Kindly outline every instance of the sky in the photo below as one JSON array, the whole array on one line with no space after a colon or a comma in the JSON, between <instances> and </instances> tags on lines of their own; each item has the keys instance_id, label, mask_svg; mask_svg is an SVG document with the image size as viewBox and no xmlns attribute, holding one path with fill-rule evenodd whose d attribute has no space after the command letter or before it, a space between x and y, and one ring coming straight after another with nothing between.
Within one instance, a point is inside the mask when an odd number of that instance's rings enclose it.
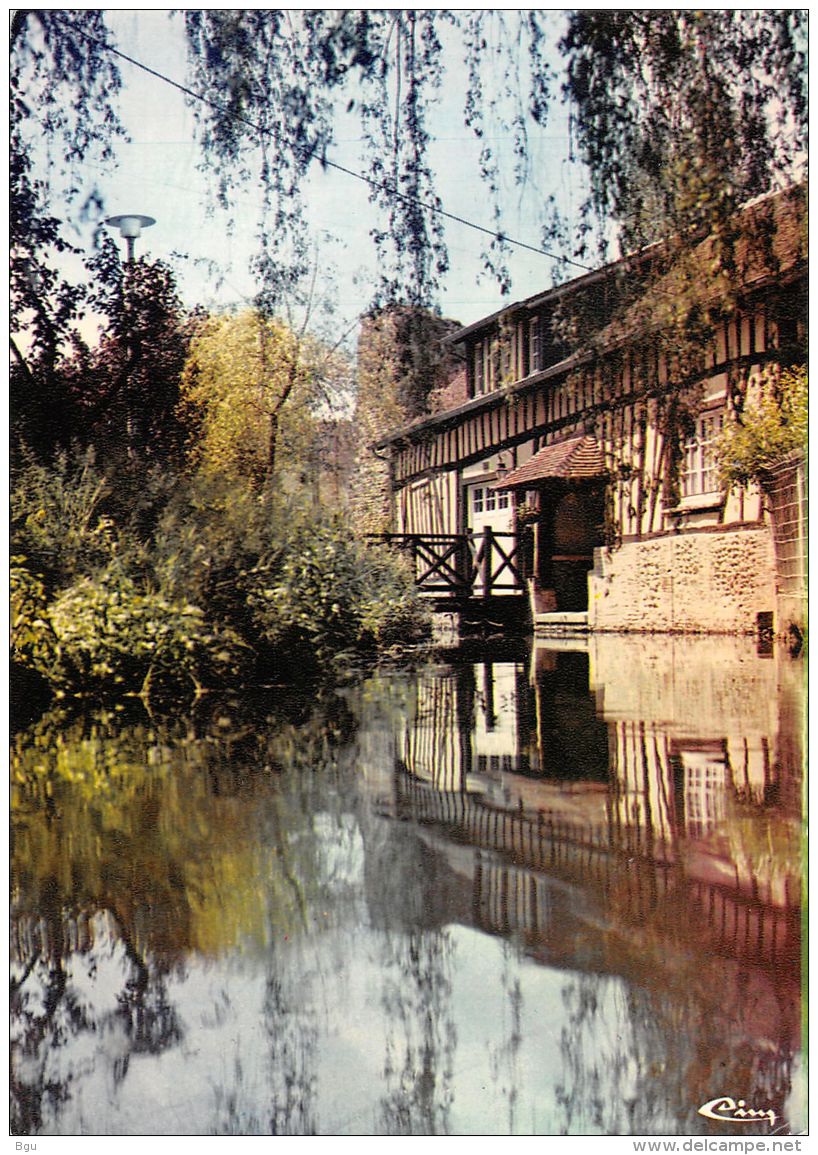
<instances>
[{"instance_id":1,"label":"sky","mask_svg":"<svg viewBox=\"0 0 818 1155\"><path fill-rule=\"evenodd\" d=\"M125 61L119 61L124 85L120 112L132 139L118 147L116 170L88 167L87 178L104 196L106 214L139 213L154 217L157 222L137 242L137 253L166 261L174 269L184 302L214 308L236 306L252 298L255 287L246 265L254 250L254 230L261 195L247 189L239 194L235 231L229 236L225 218L207 213L209 184L198 168L194 114L181 92ZM309 184L309 214L316 235L321 234L320 259L335 270L338 324L352 329L372 299L376 256L368 233L375 220L365 184L337 171L317 169ZM489 199L478 184L475 141L462 122L461 79L454 71L444 89L433 127L432 153L445 210L491 228ZM582 192L578 166L568 161L567 119L561 110L548 130L531 136L531 161L536 180L521 195L509 177L505 195L506 233L538 248L541 242L537 216L543 194L552 193L569 216L578 206ZM446 221L450 266L439 302L443 314L467 325L503 305L498 284L481 271L480 253L487 238L465 226ZM108 9L107 18L120 51L175 80L187 83L185 49L178 22L164 9ZM510 300L522 299L552 285L554 263L545 256L516 249L510 263L513 281ZM355 123L345 123L328 157L356 171L361 169ZM221 274L217 279L202 267L206 260L216 261ZM86 236L78 224L79 240L90 244L90 225ZM556 24L563 16L558 10L552 15Z\"/></svg>"}]
</instances>

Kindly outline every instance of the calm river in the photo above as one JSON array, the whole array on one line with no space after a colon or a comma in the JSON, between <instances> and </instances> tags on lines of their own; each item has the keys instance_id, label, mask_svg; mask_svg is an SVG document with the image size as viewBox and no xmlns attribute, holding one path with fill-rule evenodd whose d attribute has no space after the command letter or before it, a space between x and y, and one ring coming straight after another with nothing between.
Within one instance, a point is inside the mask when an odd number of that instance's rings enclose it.
<instances>
[{"instance_id":1,"label":"calm river","mask_svg":"<svg viewBox=\"0 0 818 1155\"><path fill-rule=\"evenodd\" d=\"M12 1133L20 1135L486 1134L757 1135L806 1128L802 1043L801 920L804 663L780 654L760 655L750 640L601 638L585 643L545 644L426 665L417 671L378 671L358 684L309 698L270 690L247 699L205 700L190 714L152 717L138 707L80 715L54 711L15 736L12 757Z\"/></svg>"}]
</instances>

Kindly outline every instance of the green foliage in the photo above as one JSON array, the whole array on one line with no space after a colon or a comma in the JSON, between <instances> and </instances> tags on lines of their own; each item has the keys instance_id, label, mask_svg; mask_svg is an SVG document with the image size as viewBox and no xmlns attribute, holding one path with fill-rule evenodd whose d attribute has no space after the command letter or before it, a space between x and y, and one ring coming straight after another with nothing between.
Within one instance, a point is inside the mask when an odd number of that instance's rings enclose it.
<instances>
[{"instance_id":1,"label":"green foliage","mask_svg":"<svg viewBox=\"0 0 818 1155\"><path fill-rule=\"evenodd\" d=\"M716 231L733 217L738 204L792 181L805 156L807 115L806 12L799 10L606 10L572 10L560 48L567 62L566 92L575 108L577 143L591 173L591 195L585 211L615 218L623 231L623 248L627 251L692 230Z\"/></svg>"},{"instance_id":2,"label":"green foliage","mask_svg":"<svg viewBox=\"0 0 818 1155\"><path fill-rule=\"evenodd\" d=\"M806 367L783 371L778 378L769 374L762 379L758 401L746 407L739 422L728 425L722 433L718 446L720 479L725 487L763 482L765 473L792 452L806 449L808 429L808 379Z\"/></svg>"},{"instance_id":3,"label":"green foliage","mask_svg":"<svg viewBox=\"0 0 818 1155\"><path fill-rule=\"evenodd\" d=\"M48 607L47 619L56 644L43 673L62 689L97 692L113 687L147 690L152 682L165 687L198 686L201 680L233 678L240 668L241 648L239 639L226 630L211 627L200 608L183 600L171 601L161 593L141 588L115 563L93 577L83 578L60 594Z\"/></svg>"},{"instance_id":4,"label":"green foliage","mask_svg":"<svg viewBox=\"0 0 818 1155\"><path fill-rule=\"evenodd\" d=\"M30 460L17 471L12 494L12 530L16 556L12 571L12 654L15 662L45 678L54 687L67 692L133 692L149 687L191 686L236 677L244 648L237 635L218 620L208 620L203 609L189 595L188 586L200 593L190 553L181 561L187 575L183 580L170 563L165 533L154 546L154 536L175 484L146 473L140 492L135 492L121 473L115 485L95 465L89 453L77 459L62 453L51 468ZM181 526L175 554L183 554L191 526Z\"/></svg>"},{"instance_id":5,"label":"green foliage","mask_svg":"<svg viewBox=\"0 0 818 1155\"><path fill-rule=\"evenodd\" d=\"M432 162L432 113L441 88L463 78L463 122L478 144L475 175L485 189L492 236L483 259L503 288L508 288L507 247L500 210L501 191L509 176L518 184L533 178L530 143L546 128L561 87L555 69L560 55L566 66L564 93L571 101L573 138L592 175L590 209L612 215L632 237L654 230L656 214L683 212L688 223L730 201L767 191L804 146L806 126L806 11L582 10L568 12L565 36L547 12L486 10L224 10L185 10L182 15L199 120L202 167L212 175L218 202L228 205L245 185L261 192L255 272L266 293L290 292L310 267L304 186L311 167L332 164L330 149L343 116L357 115L362 149L361 166L379 213L371 232L378 249L382 299L429 305L448 264L441 216L421 206L439 204ZM12 22L12 170L25 176L13 199L14 238L22 234L13 278L18 294L32 296L24 262L65 229L45 212L51 190L25 170L32 140L47 137L58 168L85 161L95 149L106 155L119 129L114 108L121 80L105 11L17 11ZM557 237L563 225L548 220L548 196L543 195L545 239ZM53 347L43 309L36 324Z\"/></svg>"},{"instance_id":6,"label":"green foliage","mask_svg":"<svg viewBox=\"0 0 818 1155\"><path fill-rule=\"evenodd\" d=\"M806 19L805 11L581 10L567 12L565 36L543 11L373 9L368 11L313 11L283 19L281 13L261 10L188 12L186 18L191 61L198 86L208 93L231 93L231 100L212 100L199 109L205 145L223 200L234 197L240 181L263 181L271 228L257 225L266 258L258 272L268 287L284 281L304 249L294 241L303 237L302 186L311 161L326 162L341 106L360 118L363 168L381 217L372 230L382 276L377 300L429 305L449 262L440 217L419 207L436 203L436 180L431 161L430 117L438 91L464 77L463 120L478 145L475 167L495 234L482 259L504 293L509 291L508 247L502 223L501 188L531 179L531 143L547 126L559 88L557 60L565 62L564 96L570 101L572 140L589 169L591 188L578 234L580 255L594 226L614 220L625 236L625 248L728 219L738 203L791 179L805 151L807 114ZM550 214L547 192L543 196L542 243L570 250L563 223ZM252 156L260 135L264 143L256 162Z\"/></svg>"},{"instance_id":7,"label":"green foliage","mask_svg":"<svg viewBox=\"0 0 818 1155\"><path fill-rule=\"evenodd\" d=\"M108 482L88 459L73 465L62 458L53 471L35 463L21 470L14 496L17 552L12 572L12 652L16 664L39 675L58 691L102 696L220 686L251 677L254 662L313 673L333 666L337 659L412 639L425 629L425 618L409 572L400 560L354 542L347 526L302 498L287 498L270 486L261 492L209 471L174 477L145 473L141 493L122 478Z\"/></svg>"},{"instance_id":8,"label":"green foliage","mask_svg":"<svg viewBox=\"0 0 818 1155\"><path fill-rule=\"evenodd\" d=\"M315 432L318 407L334 401L346 382L348 369L341 355L315 338L257 310L247 310L239 314L208 317L201 323L193 340L181 383L182 409L192 429L190 454L199 466L238 479L249 479L260 488L283 465L291 469L304 461Z\"/></svg>"},{"instance_id":9,"label":"green foliage","mask_svg":"<svg viewBox=\"0 0 818 1155\"><path fill-rule=\"evenodd\" d=\"M348 527L338 520L327 522L311 517L295 525L277 547L275 554L244 574L247 602L254 624L267 644L291 660L330 664L352 653L408 641L423 634L427 621L414 587L412 575L403 561L351 538Z\"/></svg>"},{"instance_id":10,"label":"green foliage","mask_svg":"<svg viewBox=\"0 0 818 1155\"><path fill-rule=\"evenodd\" d=\"M149 541L144 547L143 563L156 583L170 596L185 596L214 610L228 612L235 599L235 588L239 572L256 561L270 546L273 522L273 505L269 492L258 493L215 471L203 470L183 479L176 479L154 519Z\"/></svg>"},{"instance_id":11,"label":"green foliage","mask_svg":"<svg viewBox=\"0 0 818 1155\"><path fill-rule=\"evenodd\" d=\"M247 224L245 189L260 194L253 273L266 300L279 302L307 279L311 261L306 183L311 169L334 166L331 149L339 129L348 137L349 117L356 117L362 154L356 166L369 184L375 215L370 232L378 251L377 301L432 305L449 263L433 158L434 108L442 87L462 83L463 123L476 144L473 175L486 195L484 264L504 292L509 290L508 245L500 207L510 178L517 186L536 177L532 146L543 134L560 93L569 101L572 143L590 171L591 189L573 253L565 224L556 217L550 188L542 190L542 244L565 250L564 262L581 255L597 216L624 229L625 247L727 220L740 202L790 180L805 154L807 115L807 11L794 10L573 10L564 14L538 10L272 10L192 9L177 14L188 49L203 169L213 177L215 198ZM26 322L47 360L73 325L90 279L75 287L62 283L48 249L69 246L66 224L46 212L60 194L77 197L81 184L71 168L110 153L117 134L116 99L122 81L105 10L16 10L11 26L13 316L34 315ZM48 173L32 171L32 142L43 140L64 188L49 187ZM33 290L32 267L50 282Z\"/></svg>"},{"instance_id":12,"label":"green foliage","mask_svg":"<svg viewBox=\"0 0 818 1155\"><path fill-rule=\"evenodd\" d=\"M93 280L86 270L71 284L58 257L67 252L77 253L66 208L62 220L50 213L61 198L68 204L76 201L89 170L113 158L115 141L125 135L114 108L121 84L116 60L107 50L112 44L104 10L41 10L17 9L10 13L10 239L10 311L15 334L25 323L29 348L28 359L39 385L55 361L60 344L74 331ZM94 195L85 203L84 212L93 206Z\"/></svg>"},{"instance_id":13,"label":"green foliage","mask_svg":"<svg viewBox=\"0 0 818 1155\"><path fill-rule=\"evenodd\" d=\"M11 492L10 511L12 535L16 551L25 557L31 569L43 575L48 588L60 588L90 569L108 563L116 550L116 534L113 524L103 511L103 503L110 490L102 471L95 464L93 453L89 451L78 456L67 452L59 453L49 467L25 454L15 473Z\"/></svg>"},{"instance_id":14,"label":"green foliage","mask_svg":"<svg viewBox=\"0 0 818 1155\"><path fill-rule=\"evenodd\" d=\"M15 556L11 558L10 573L10 654L12 663L44 676L51 667L55 646L55 639L48 619L46 591L41 578L30 571L23 557Z\"/></svg>"}]
</instances>

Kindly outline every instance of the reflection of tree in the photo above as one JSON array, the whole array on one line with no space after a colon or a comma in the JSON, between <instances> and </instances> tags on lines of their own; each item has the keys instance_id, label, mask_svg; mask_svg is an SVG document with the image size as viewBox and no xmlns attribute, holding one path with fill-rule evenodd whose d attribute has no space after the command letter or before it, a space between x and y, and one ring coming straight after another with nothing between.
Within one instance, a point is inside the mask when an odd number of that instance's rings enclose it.
<instances>
[{"instance_id":1,"label":"reflection of tree","mask_svg":"<svg viewBox=\"0 0 818 1155\"><path fill-rule=\"evenodd\" d=\"M160 1054L182 1038L175 1009L167 1001L164 966L139 954L126 933L116 941L118 949L115 965L121 989L112 1005L96 1007L81 978L95 978L98 967L114 956L112 937L117 931L115 920L98 919L77 936L78 925L60 908L57 887L45 883L39 922L27 938L40 938L40 953L32 953L11 985L10 1009L12 1028L11 1131L17 1134L35 1134L41 1129L45 1115L51 1113L70 1096L71 1072L61 1075L60 1052L77 1044L83 1036L92 1044L96 1037L120 1038L112 1073L114 1085L124 1081L132 1054Z\"/></svg>"},{"instance_id":2,"label":"reflection of tree","mask_svg":"<svg viewBox=\"0 0 818 1155\"><path fill-rule=\"evenodd\" d=\"M515 1112L518 1096L518 1072L517 1067L522 1039L522 992L519 979L516 975L516 954L507 942L503 950L503 965L502 982L508 1005L509 1020L507 1027L507 1039L499 1046L490 1048L489 1060L491 1073L497 1085L505 1076L505 1082L500 1088L508 1103L508 1117L507 1130L510 1135L516 1134Z\"/></svg>"},{"instance_id":3,"label":"reflection of tree","mask_svg":"<svg viewBox=\"0 0 818 1155\"><path fill-rule=\"evenodd\" d=\"M374 1127L390 1134L448 1134L457 1119L455 1061L462 988L454 983L460 924L492 930L503 947L502 1006L486 1033L486 1090L500 1126L524 1127L531 1093L548 1075L525 1067L544 1008L522 1003L528 980L518 965L518 947L566 975L558 1106L562 1130L637 1133L703 1128L695 1108L720 1092L754 1096L780 1111L798 1043L797 1002L797 940L779 918L760 919L786 881L800 867L796 823L779 824L771 800L728 806L722 825L687 858L657 864L615 840L590 847L573 836L550 841L523 807L498 831L461 822L469 808L414 810L397 763L397 739L410 695L405 681L383 675L360 690L292 710L205 699L197 714L166 719L121 713L47 719L18 737L12 752L12 1128L30 1134L79 1123L91 1133L99 1118L82 1116L106 1079L105 1123L127 1116L137 1083L135 1057L164 1053L163 1072L219 1043L224 1049L201 1077L205 1109L195 1117L182 1108L173 1125L236 1133L309 1134L327 1126L327 1103L345 1125L362 1117L359 1092L375 1103ZM342 1072L334 1088L323 1079L338 1053L376 1065L379 1085L364 1092L359 1071ZM376 1029L364 1039L360 1022L342 1030L348 989L356 1000L366 980L366 1011ZM739 866L741 894L702 873L716 853ZM755 943L769 943L771 926L778 935L775 975ZM645 744L637 727L637 786L645 793ZM351 742L351 716L347 701L361 717L360 742ZM474 870L474 845L485 846L483 874ZM209 990L199 1016L189 997ZM716 921L734 929L719 939L710 934ZM441 794L420 783L417 794L439 801ZM542 846L564 848L564 857L543 856ZM711 895L725 900L714 916ZM350 1088L349 1112L340 1092Z\"/></svg>"},{"instance_id":4,"label":"reflection of tree","mask_svg":"<svg viewBox=\"0 0 818 1155\"><path fill-rule=\"evenodd\" d=\"M563 1074L554 1096L563 1113L562 1133L645 1134L695 1134L708 1129L696 1109L715 1096L729 1094L773 1108L782 1119L784 1102L789 1092L793 1052L792 1025L783 1006L777 1002L773 984L736 966L715 961L702 967L701 960L650 986L632 982L628 985L604 975L584 975L567 982L562 994L569 1015L561 1039ZM749 1124L748 1135L759 1129Z\"/></svg>"},{"instance_id":5,"label":"reflection of tree","mask_svg":"<svg viewBox=\"0 0 818 1155\"><path fill-rule=\"evenodd\" d=\"M36 953L24 961L20 977L11 979L10 994L11 1038L12 1056L19 1055L23 1062L12 1063L10 1084L11 1100L10 1130L12 1134L36 1134L41 1124L45 1097L56 1105L67 1095L66 1088L46 1076L46 1059L50 1043L58 1045L64 1042L69 1032L76 1033L86 1027L85 1018L74 994L69 988L63 957L62 919L58 904L58 891L54 879L46 879L43 884L41 913L44 936L52 941L55 948L42 964ZM36 984L36 993L30 989Z\"/></svg>"},{"instance_id":6,"label":"reflection of tree","mask_svg":"<svg viewBox=\"0 0 818 1155\"><path fill-rule=\"evenodd\" d=\"M276 1135L309 1135L317 1133L317 1124L314 1103L316 1080L315 1071L318 1031L310 1013L305 1010L298 990L288 992L284 979L273 970L267 982L264 1012L270 1044L269 1062L271 1075L269 1133Z\"/></svg>"},{"instance_id":7,"label":"reflection of tree","mask_svg":"<svg viewBox=\"0 0 818 1155\"><path fill-rule=\"evenodd\" d=\"M450 971L453 947L446 931L413 929L407 934L387 938L385 947L387 971L382 998L388 1019L384 1076L387 1090L381 1101L380 1112L383 1131L391 1135L437 1135L449 1133L448 1118L452 1100L453 1060L456 1038L448 1002L451 991Z\"/></svg>"},{"instance_id":8,"label":"reflection of tree","mask_svg":"<svg viewBox=\"0 0 818 1155\"><path fill-rule=\"evenodd\" d=\"M377 1130L389 1135L436 1135L448 1133L456 1037L451 1005L451 972L455 946L444 924L459 896L443 866L414 834L413 828L389 826L362 806L360 816L361 832L365 850L363 869L368 921L378 935L386 1034L383 1073L385 1087L379 1103ZM385 725L402 726L408 701L400 701L401 688L388 687L375 701L363 700L363 732Z\"/></svg>"},{"instance_id":9,"label":"reflection of tree","mask_svg":"<svg viewBox=\"0 0 818 1155\"><path fill-rule=\"evenodd\" d=\"M159 1053L179 1043L184 1029L168 997L166 980L192 951L216 956L237 945L262 947L278 934L303 934L309 904L320 892L321 839L311 828L322 788L336 772L338 745L348 731L348 713L335 709L330 717L320 708L294 722L285 716L243 717L237 708L220 702L202 715L165 720L100 713L81 718L59 713L17 735L12 752L12 1100L12 1131L35 1134L58 1115L74 1080L87 1076L101 1054L116 1086L126 1078L132 1055ZM307 1108L293 1113L307 1086L304 1064L285 1077L286 1095L275 1103L271 1125L276 1131L308 1124ZM281 1000L272 978L268 1005L274 1049L283 1047ZM90 1066L76 1058L90 1049L95 1054Z\"/></svg>"}]
</instances>

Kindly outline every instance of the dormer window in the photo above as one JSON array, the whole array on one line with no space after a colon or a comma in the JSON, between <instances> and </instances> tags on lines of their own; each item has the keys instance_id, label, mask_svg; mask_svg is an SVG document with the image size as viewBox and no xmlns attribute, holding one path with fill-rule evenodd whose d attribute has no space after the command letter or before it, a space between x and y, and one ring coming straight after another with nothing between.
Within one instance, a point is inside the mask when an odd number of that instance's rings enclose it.
<instances>
[{"instance_id":1,"label":"dormer window","mask_svg":"<svg viewBox=\"0 0 818 1155\"><path fill-rule=\"evenodd\" d=\"M501 376L504 381L510 377L512 368L512 352L511 337L502 342L501 349Z\"/></svg>"},{"instance_id":2,"label":"dormer window","mask_svg":"<svg viewBox=\"0 0 818 1155\"><path fill-rule=\"evenodd\" d=\"M542 367L541 337L540 332L540 321L539 317L534 317L529 322L529 373L533 373L539 371Z\"/></svg>"},{"instance_id":3,"label":"dormer window","mask_svg":"<svg viewBox=\"0 0 818 1155\"><path fill-rule=\"evenodd\" d=\"M528 316L521 315L493 329L485 328L483 334L471 343L467 362L469 397L477 397L489 394L501 387L546 369L559 359L560 350L557 345L548 341L549 332L542 315Z\"/></svg>"},{"instance_id":4,"label":"dormer window","mask_svg":"<svg viewBox=\"0 0 818 1155\"><path fill-rule=\"evenodd\" d=\"M470 374L469 389L470 396L476 397L489 393L496 387L495 383L499 373L499 350L496 338L487 337L473 344L469 368Z\"/></svg>"},{"instance_id":5,"label":"dormer window","mask_svg":"<svg viewBox=\"0 0 818 1155\"><path fill-rule=\"evenodd\" d=\"M474 379L474 395L479 397L485 390L485 383L483 353L483 347L482 343L478 343L474 348L473 353Z\"/></svg>"}]
</instances>

